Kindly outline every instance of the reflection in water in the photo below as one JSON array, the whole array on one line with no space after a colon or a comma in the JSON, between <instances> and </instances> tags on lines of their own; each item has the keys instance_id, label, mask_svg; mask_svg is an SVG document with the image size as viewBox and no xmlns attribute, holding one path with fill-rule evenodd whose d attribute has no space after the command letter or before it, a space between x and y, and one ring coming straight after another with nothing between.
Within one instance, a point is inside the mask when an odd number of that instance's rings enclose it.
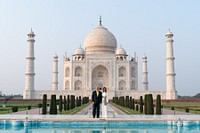
<instances>
[{"instance_id":1,"label":"reflection in water","mask_svg":"<svg viewBox=\"0 0 200 133\"><path fill-rule=\"evenodd\" d=\"M116 129L112 128L105 128L107 129L101 128L87 128L89 129L83 128L76 128L78 129L72 128L73 129L65 128L31 128L27 126L21 129L17 128L3 129L3 133L4 133L4 131L12 133L13 132L19 131L21 133L21 132L28 133L200 133L199 127L193 128L178 127L174 127L156 128L135 128L129 129L123 128L119 129L121 128ZM0 133L2 133L2 129L0 127Z\"/></svg>"}]
</instances>

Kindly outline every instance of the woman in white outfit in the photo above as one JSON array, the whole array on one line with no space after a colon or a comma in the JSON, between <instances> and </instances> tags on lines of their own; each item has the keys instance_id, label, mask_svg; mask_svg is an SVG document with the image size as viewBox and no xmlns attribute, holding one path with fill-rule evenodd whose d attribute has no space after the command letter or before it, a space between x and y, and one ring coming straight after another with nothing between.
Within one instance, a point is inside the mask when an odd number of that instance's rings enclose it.
<instances>
[{"instance_id":1,"label":"woman in white outfit","mask_svg":"<svg viewBox=\"0 0 200 133\"><path fill-rule=\"evenodd\" d=\"M107 118L107 106L108 102L109 98L108 100L108 95L106 87L103 87L102 100L102 118Z\"/></svg>"}]
</instances>

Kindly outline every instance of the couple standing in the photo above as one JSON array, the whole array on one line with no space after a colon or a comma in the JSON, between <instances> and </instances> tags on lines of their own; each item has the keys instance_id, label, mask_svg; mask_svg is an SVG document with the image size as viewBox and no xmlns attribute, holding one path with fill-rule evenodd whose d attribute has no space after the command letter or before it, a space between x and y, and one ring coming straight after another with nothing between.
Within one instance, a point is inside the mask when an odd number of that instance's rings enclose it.
<instances>
[{"instance_id":1,"label":"couple standing","mask_svg":"<svg viewBox=\"0 0 200 133\"><path fill-rule=\"evenodd\" d=\"M95 91L93 91L92 95L93 109L93 113L92 111L93 115L93 117L94 119L96 114L97 114L97 118L99 118L100 110L100 105L102 102L102 118L107 118L107 110L108 96L106 87L103 87L103 93L100 91L98 87L97 86Z\"/></svg>"}]
</instances>

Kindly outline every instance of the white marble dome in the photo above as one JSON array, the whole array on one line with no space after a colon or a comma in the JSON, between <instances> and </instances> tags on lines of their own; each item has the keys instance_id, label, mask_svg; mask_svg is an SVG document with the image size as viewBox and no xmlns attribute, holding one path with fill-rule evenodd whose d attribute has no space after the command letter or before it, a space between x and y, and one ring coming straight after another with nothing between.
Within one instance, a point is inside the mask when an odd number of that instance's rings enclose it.
<instances>
[{"instance_id":1,"label":"white marble dome","mask_svg":"<svg viewBox=\"0 0 200 133\"><path fill-rule=\"evenodd\" d=\"M126 50L125 52L124 48L117 48L116 52L114 53L117 55L126 55Z\"/></svg>"},{"instance_id":2,"label":"white marble dome","mask_svg":"<svg viewBox=\"0 0 200 133\"><path fill-rule=\"evenodd\" d=\"M84 44L84 49L85 47L86 54L93 54L101 52L106 53L113 53L114 55L115 51L116 47L117 49L117 41L114 35L103 26L101 24L95 28L89 33L85 39Z\"/></svg>"},{"instance_id":3,"label":"white marble dome","mask_svg":"<svg viewBox=\"0 0 200 133\"><path fill-rule=\"evenodd\" d=\"M84 50L81 48L77 48L74 53L74 55L83 55L84 54Z\"/></svg>"}]
</instances>

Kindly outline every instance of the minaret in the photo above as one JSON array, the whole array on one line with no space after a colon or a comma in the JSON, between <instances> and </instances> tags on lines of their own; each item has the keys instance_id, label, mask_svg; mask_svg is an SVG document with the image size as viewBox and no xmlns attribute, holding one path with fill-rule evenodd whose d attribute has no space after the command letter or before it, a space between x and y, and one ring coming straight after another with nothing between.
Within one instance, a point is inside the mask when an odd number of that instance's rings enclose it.
<instances>
[{"instance_id":1,"label":"minaret","mask_svg":"<svg viewBox=\"0 0 200 133\"><path fill-rule=\"evenodd\" d=\"M53 65L53 73L52 86L53 91L54 90L58 90L58 56L56 55L54 56Z\"/></svg>"},{"instance_id":2,"label":"minaret","mask_svg":"<svg viewBox=\"0 0 200 133\"><path fill-rule=\"evenodd\" d=\"M31 31L27 34L28 38L27 40L28 44L27 54L26 59L26 65L25 80L25 89L23 98L26 99L30 99L34 97L31 94L32 91L34 91L34 78L35 74L34 69L34 59L35 61L34 52L34 44L35 40L34 39L35 35L33 31L32 32L32 28Z\"/></svg>"},{"instance_id":3,"label":"minaret","mask_svg":"<svg viewBox=\"0 0 200 133\"><path fill-rule=\"evenodd\" d=\"M174 40L173 39L173 35L171 31L169 30L165 36L166 36L166 99L176 99L177 97L175 85L175 74L176 76L175 72L174 65L174 60L175 58L173 52L173 44Z\"/></svg>"},{"instance_id":4,"label":"minaret","mask_svg":"<svg viewBox=\"0 0 200 133\"><path fill-rule=\"evenodd\" d=\"M143 90L148 90L148 76L147 63L147 56L144 54L142 58L143 59L142 63L143 62L142 77L142 82Z\"/></svg>"}]
</instances>

